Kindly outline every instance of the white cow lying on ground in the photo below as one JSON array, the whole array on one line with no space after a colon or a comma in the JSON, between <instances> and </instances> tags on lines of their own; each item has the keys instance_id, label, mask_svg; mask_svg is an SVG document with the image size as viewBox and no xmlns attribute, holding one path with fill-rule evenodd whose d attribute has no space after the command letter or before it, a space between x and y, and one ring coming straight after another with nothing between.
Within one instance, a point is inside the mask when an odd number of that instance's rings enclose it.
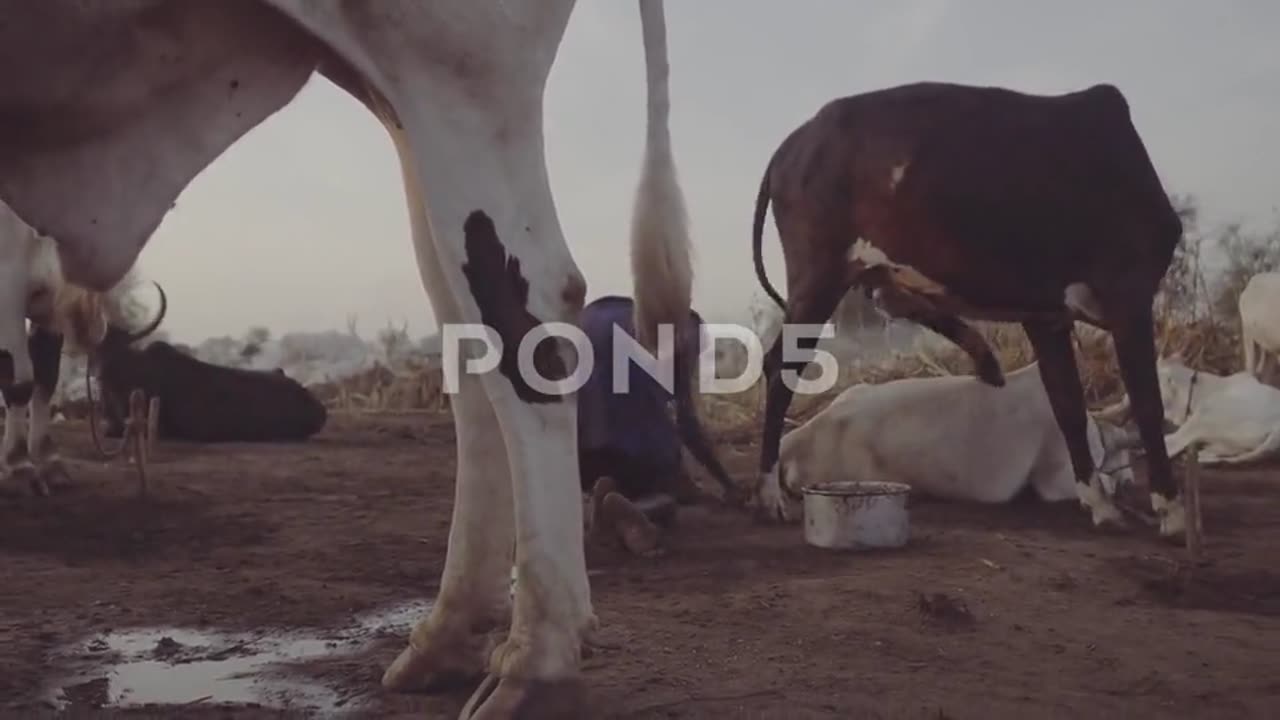
<instances>
[{"instance_id":1,"label":"white cow lying on ground","mask_svg":"<svg viewBox=\"0 0 1280 720\"><path fill-rule=\"evenodd\" d=\"M1166 421L1178 428L1164 439L1170 457L1176 457L1194 442L1204 443L1198 458L1202 464L1236 464L1259 461L1280 453L1280 390L1262 382L1246 371L1223 376L1187 367L1178 356L1159 360L1157 367ZM1118 403L1097 414L1113 421L1120 421L1130 412L1127 395Z\"/></svg>"},{"instance_id":2,"label":"white cow lying on ground","mask_svg":"<svg viewBox=\"0 0 1280 720\"><path fill-rule=\"evenodd\" d=\"M1280 352L1280 299L1280 272L1266 272L1254 275L1239 296L1238 306L1241 328L1244 370L1265 383L1274 377L1276 355Z\"/></svg>"},{"instance_id":3,"label":"white cow lying on ground","mask_svg":"<svg viewBox=\"0 0 1280 720\"><path fill-rule=\"evenodd\" d=\"M1075 478L1066 443L1053 415L1036 362L1007 375L1004 388L996 388L970 376L901 379L880 384L858 384L843 391L821 412L782 438L780 452L782 484L792 503L799 501L801 487L827 482L860 479L906 483L917 494L941 499L993 503L1006 503L1029 485L1045 501L1054 502L1076 498ZM1133 479L1128 450L1134 439L1116 425L1097 422L1090 416L1087 434L1091 452L1108 494Z\"/></svg>"}]
</instances>

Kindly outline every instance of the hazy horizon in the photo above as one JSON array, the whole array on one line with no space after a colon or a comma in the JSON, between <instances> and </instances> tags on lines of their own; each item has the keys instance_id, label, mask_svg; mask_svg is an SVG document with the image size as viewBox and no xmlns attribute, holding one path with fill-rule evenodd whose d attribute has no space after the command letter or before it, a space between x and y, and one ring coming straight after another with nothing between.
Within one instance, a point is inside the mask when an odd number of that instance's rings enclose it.
<instances>
[{"instance_id":1,"label":"hazy horizon","mask_svg":"<svg viewBox=\"0 0 1280 720\"><path fill-rule=\"evenodd\" d=\"M1019 4L1010 0L914 1L889 5L811 1L791 4L707 0L667 5L675 152L692 219L696 257L695 306L709 320L743 320L757 287L749 251L751 210L763 165L785 134L833 97L924 79L1004 86L1028 92L1059 93L1109 81L1126 93L1139 131L1169 192L1196 195L1206 227L1239 220L1255 228L1275 223L1280 157L1272 128L1280 126L1280 98L1267 91L1280 73L1270 36L1280 23L1280 6L1258 1L1218 4L1147 0L1095 8ZM366 338L387 324L406 322L413 338L429 334L436 327L413 256L398 162L384 130L366 109L317 76L290 105L247 135L191 183L140 257L139 272L164 284L170 303L165 328L177 341L194 342L265 325L273 333L344 329L351 314ZM637 7L629 3L578 3L551 75L545 106L549 171L567 241L588 282L588 297L632 293L626 243L643 133L643 60ZM770 221L764 251L771 280L784 289L782 256Z\"/></svg>"}]
</instances>

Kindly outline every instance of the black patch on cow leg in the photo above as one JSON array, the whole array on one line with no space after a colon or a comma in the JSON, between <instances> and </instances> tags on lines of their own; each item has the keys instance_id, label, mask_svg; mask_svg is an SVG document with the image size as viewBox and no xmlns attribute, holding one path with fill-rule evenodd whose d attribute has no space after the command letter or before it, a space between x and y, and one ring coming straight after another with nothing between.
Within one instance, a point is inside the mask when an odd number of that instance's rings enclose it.
<instances>
[{"instance_id":1,"label":"black patch on cow leg","mask_svg":"<svg viewBox=\"0 0 1280 720\"><path fill-rule=\"evenodd\" d=\"M2 395L7 407L22 407L28 405L33 395L35 386L32 381L8 385L0 389L0 395Z\"/></svg>"},{"instance_id":2,"label":"black patch on cow leg","mask_svg":"<svg viewBox=\"0 0 1280 720\"><path fill-rule=\"evenodd\" d=\"M1025 322L1023 326L1039 364L1038 369L1054 415L1068 448L1077 482L1088 485L1093 475L1094 465L1087 439L1087 416L1083 390L1071 340L1072 324L1063 322Z\"/></svg>"},{"instance_id":3,"label":"black patch on cow leg","mask_svg":"<svg viewBox=\"0 0 1280 720\"><path fill-rule=\"evenodd\" d=\"M1143 444L1151 491L1171 501L1179 495L1179 489L1173 480L1171 465L1164 439L1164 411L1157 372L1153 320L1148 311L1114 324L1112 332L1117 361L1130 403L1131 414Z\"/></svg>"},{"instance_id":4,"label":"black patch on cow leg","mask_svg":"<svg viewBox=\"0 0 1280 720\"><path fill-rule=\"evenodd\" d=\"M61 358L64 341L63 337L38 325L33 325L28 340L28 347L32 362L35 384L44 397L52 398L59 378Z\"/></svg>"},{"instance_id":5,"label":"black patch on cow leg","mask_svg":"<svg viewBox=\"0 0 1280 720\"><path fill-rule=\"evenodd\" d=\"M511 382L518 397L526 403L548 403L561 401L561 397L540 392L531 387L520 374L517 361L519 344L540 322L527 309L529 284L521 272L519 259L509 255L498 236L493 222L482 210L476 210L469 215L464 223L466 261L461 268L480 311L482 322L496 332L503 345L498 370ZM544 378L554 381L568 377L569 373L553 338L548 338L539 344L533 355L534 366Z\"/></svg>"},{"instance_id":6,"label":"black patch on cow leg","mask_svg":"<svg viewBox=\"0 0 1280 720\"><path fill-rule=\"evenodd\" d=\"M16 372L15 364L12 354L8 351L4 350L0 350L0 387L6 388L10 386L14 383Z\"/></svg>"}]
</instances>

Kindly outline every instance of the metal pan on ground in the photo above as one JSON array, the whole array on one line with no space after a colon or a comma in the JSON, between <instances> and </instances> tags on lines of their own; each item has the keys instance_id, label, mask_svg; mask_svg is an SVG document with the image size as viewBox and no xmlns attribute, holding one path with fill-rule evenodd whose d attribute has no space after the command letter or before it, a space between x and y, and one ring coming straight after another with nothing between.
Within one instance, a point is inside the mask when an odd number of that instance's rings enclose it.
<instances>
[{"instance_id":1,"label":"metal pan on ground","mask_svg":"<svg viewBox=\"0 0 1280 720\"><path fill-rule=\"evenodd\" d=\"M847 550L862 550L903 547L909 538L909 521L906 503L911 486L899 483L872 481L847 481L814 485L803 489L804 538L809 545L828 549Z\"/></svg>"}]
</instances>

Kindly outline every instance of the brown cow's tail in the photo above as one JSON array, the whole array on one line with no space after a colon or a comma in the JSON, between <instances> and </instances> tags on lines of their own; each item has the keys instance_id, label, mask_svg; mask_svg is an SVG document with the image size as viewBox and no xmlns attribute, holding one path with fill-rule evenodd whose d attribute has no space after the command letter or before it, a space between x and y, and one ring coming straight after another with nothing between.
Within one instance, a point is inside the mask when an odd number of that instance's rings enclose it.
<instances>
[{"instance_id":1,"label":"brown cow's tail","mask_svg":"<svg viewBox=\"0 0 1280 720\"><path fill-rule=\"evenodd\" d=\"M694 394L699 392L698 381L698 364L701 348L702 318L692 311L689 333L694 334L694 338L684 338L677 344L675 391L677 429L683 444L698 463L704 467L721 486L726 502L736 502L738 490L717 455L701 421L698 401Z\"/></svg>"},{"instance_id":2,"label":"brown cow's tail","mask_svg":"<svg viewBox=\"0 0 1280 720\"><path fill-rule=\"evenodd\" d=\"M786 307L785 302L777 291L768 280L762 257L762 235L770 197L770 180L772 165L772 158L763 175L756 200L753 222L752 235L752 247L753 259L757 278L764 290L785 313Z\"/></svg>"}]
</instances>

